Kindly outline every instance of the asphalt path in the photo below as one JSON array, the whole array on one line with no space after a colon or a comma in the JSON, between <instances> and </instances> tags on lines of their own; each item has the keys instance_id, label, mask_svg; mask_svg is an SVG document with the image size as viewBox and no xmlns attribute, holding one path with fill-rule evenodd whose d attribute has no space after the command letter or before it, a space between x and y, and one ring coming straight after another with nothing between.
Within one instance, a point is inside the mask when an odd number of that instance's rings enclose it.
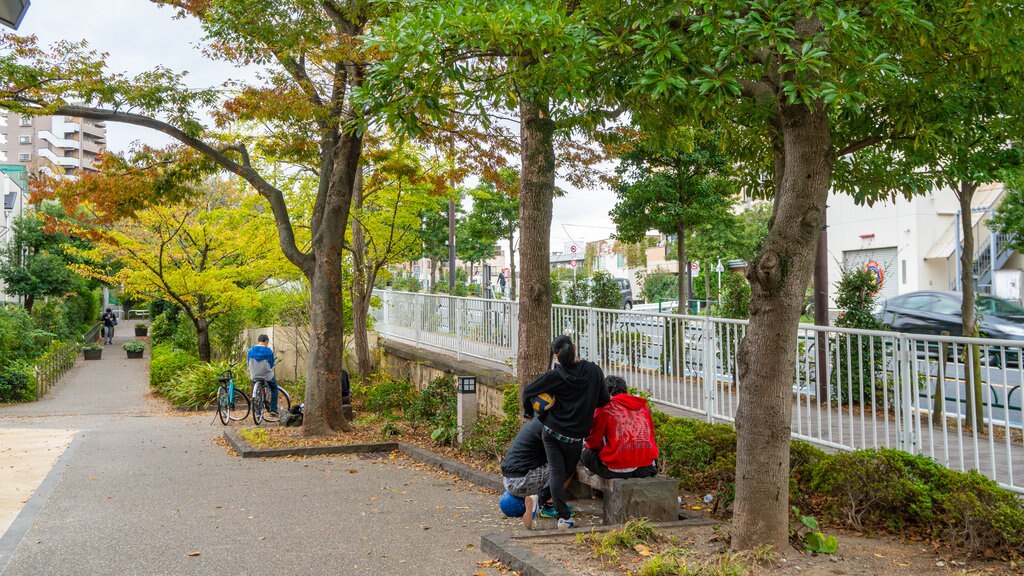
<instances>
[{"instance_id":1,"label":"asphalt path","mask_svg":"<svg viewBox=\"0 0 1024 576\"><path fill-rule=\"evenodd\" d=\"M241 460L218 441L223 429L212 413L180 414L147 394L146 361L127 360L119 344L129 339L130 326L125 326L114 345L106 347L103 360L78 363L47 398L34 404L0 407L0 428L76 429L76 438L1 543L14 550L8 559L0 555L0 575L32 575L265 573L270 574L498 574L479 550L480 533L518 530L517 521L504 518L496 508L497 496L396 455Z\"/></svg>"}]
</instances>

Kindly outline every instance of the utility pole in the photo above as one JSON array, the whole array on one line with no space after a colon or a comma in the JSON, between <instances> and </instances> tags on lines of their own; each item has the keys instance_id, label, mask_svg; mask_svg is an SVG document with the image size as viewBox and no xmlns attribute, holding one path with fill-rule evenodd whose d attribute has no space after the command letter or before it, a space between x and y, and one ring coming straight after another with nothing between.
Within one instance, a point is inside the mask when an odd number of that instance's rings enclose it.
<instances>
[{"instance_id":1,"label":"utility pole","mask_svg":"<svg viewBox=\"0 0 1024 576\"><path fill-rule=\"evenodd\" d=\"M828 272L827 205L823 211L815 262L813 288L814 286L814 323L818 326L829 326L828 301ZM826 331L820 330L816 332L817 368L818 397L828 400L828 372L827 367L828 349L828 336Z\"/></svg>"},{"instance_id":2,"label":"utility pole","mask_svg":"<svg viewBox=\"0 0 1024 576\"><path fill-rule=\"evenodd\" d=\"M455 287L456 255L455 232L455 208L454 199L450 198L448 209L449 233L449 295L454 295Z\"/></svg>"}]
</instances>

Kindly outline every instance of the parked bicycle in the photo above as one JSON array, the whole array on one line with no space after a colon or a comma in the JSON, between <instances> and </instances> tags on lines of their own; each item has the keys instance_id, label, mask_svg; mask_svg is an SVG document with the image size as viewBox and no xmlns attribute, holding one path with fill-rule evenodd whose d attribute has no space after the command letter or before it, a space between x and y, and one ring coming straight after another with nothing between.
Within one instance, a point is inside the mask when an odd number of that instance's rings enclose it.
<instances>
[{"instance_id":1,"label":"parked bicycle","mask_svg":"<svg viewBox=\"0 0 1024 576\"><path fill-rule=\"evenodd\" d=\"M241 421L248 417L251 407L249 398L244 391L236 387L233 372L236 364L232 365L218 376L219 385L217 391L216 403L218 415L223 425L228 425L229 421Z\"/></svg>"},{"instance_id":2,"label":"parked bicycle","mask_svg":"<svg viewBox=\"0 0 1024 576\"><path fill-rule=\"evenodd\" d=\"M276 422L280 420L280 414L290 411L291 405L290 396L284 388L278 385L278 411L275 413L271 411L271 405L272 391L268 381L261 379L255 379L253 382L252 397L252 408L253 418L256 425L260 425L263 421Z\"/></svg>"}]
</instances>

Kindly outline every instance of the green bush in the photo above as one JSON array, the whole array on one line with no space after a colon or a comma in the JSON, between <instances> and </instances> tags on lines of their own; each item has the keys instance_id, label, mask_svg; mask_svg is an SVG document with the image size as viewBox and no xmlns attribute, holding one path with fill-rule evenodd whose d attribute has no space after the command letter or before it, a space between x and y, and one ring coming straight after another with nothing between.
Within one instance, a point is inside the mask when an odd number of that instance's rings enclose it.
<instances>
[{"instance_id":1,"label":"green bush","mask_svg":"<svg viewBox=\"0 0 1024 576\"><path fill-rule=\"evenodd\" d=\"M942 540L959 551L976 554L989 550L997 554L1018 556L1024 553L1024 506L1018 498L975 471L965 473L947 469L929 458L891 449L881 449L839 453L825 458L815 468L808 487L814 492L824 518L859 530L881 529L897 533L912 531Z\"/></svg>"},{"instance_id":2,"label":"green bush","mask_svg":"<svg viewBox=\"0 0 1024 576\"><path fill-rule=\"evenodd\" d=\"M394 417L410 408L415 400L416 392L414 385L407 380L396 379L385 373L381 372L373 376L367 386L355 386L354 394L359 393L363 396L363 402L366 410L386 417Z\"/></svg>"},{"instance_id":3,"label":"green bush","mask_svg":"<svg viewBox=\"0 0 1024 576\"><path fill-rule=\"evenodd\" d=\"M192 408L208 406L213 402L219 382L217 377L229 367L229 362L198 363L187 367L174 377L166 388L165 396L170 400L173 405ZM235 387L248 391L252 387L246 370L235 370Z\"/></svg>"},{"instance_id":4,"label":"green bush","mask_svg":"<svg viewBox=\"0 0 1024 576\"><path fill-rule=\"evenodd\" d=\"M590 305L595 308L610 309L618 309L622 308L622 298L621 287L611 274L605 271L598 271L593 274L590 281L591 285L590 291L591 295Z\"/></svg>"},{"instance_id":5,"label":"green bush","mask_svg":"<svg viewBox=\"0 0 1024 576\"><path fill-rule=\"evenodd\" d=\"M150 376L150 385L162 394L166 393L173 379L190 367L200 363L199 359L189 352L175 349L171 343L155 344L151 351L151 357L149 366Z\"/></svg>"},{"instance_id":6,"label":"green bush","mask_svg":"<svg viewBox=\"0 0 1024 576\"><path fill-rule=\"evenodd\" d=\"M29 364L19 362L7 366L0 371L0 403L32 401L35 397L35 380L32 368Z\"/></svg>"},{"instance_id":7,"label":"green bush","mask_svg":"<svg viewBox=\"0 0 1024 576\"><path fill-rule=\"evenodd\" d=\"M446 444L451 444L454 439L451 432L457 426L457 396L454 376L441 376L432 380L424 390L417 393L405 413L406 418L414 430L422 425L426 425L434 431L441 430L440 437L444 438Z\"/></svg>"},{"instance_id":8,"label":"green bush","mask_svg":"<svg viewBox=\"0 0 1024 576\"><path fill-rule=\"evenodd\" d=\"M474 455L492 457L496 462L502 458L520 428L519 414L521 410L519 400L518 388L515 382L505 384L503 392L502 416L498 417L485 415L481 415L462 447L466 451Z\"/></svg>"},{"instance_id":9,"label":"green bush","mask_svg":"<svg viewBox=\"0 0 1024 576\"><path fill-rule=\"evenodd\" d=\"M179 349L198 352L198 336L194 325L188 318L180 318L177 324L171 340L175 347Z\"/></svg>"},{"instance_id":10,"label":"green bush","mask_svg":"<svg viewBox=\"0 0 1024 576\"><path fill-rule=\"evenodd\" d=\"M640 294L644 301L650 303L657 303L660 299L673 300L678 299L678 281L677 274L666 272L653 272L645 276L642 290Z\"/></svg>"},{"instance_id":11,"label":"green bush","mask_svg":"<svg viewBox=\"0 0 1024 576\"><path fill-rule=\"evenodd\" d=\"M7 304L0 306L0 366L6 366L15 361L31 361L40 356L54 339L54 335L46 331L37 329L34 325L31 317L21 306Z\"/></svg>"},{"instance_id":12,"label":"green bush","mask_svg":"<svg viewBox=\"0 0 1024 576\"><path fill-rule=\"evenodd\" d=\"M148 334L152 343L155 345L167 343L171 343L175 332L177 328L176 314L169 311L165 311L153 317Z\"/></svg>"}]
</instances>

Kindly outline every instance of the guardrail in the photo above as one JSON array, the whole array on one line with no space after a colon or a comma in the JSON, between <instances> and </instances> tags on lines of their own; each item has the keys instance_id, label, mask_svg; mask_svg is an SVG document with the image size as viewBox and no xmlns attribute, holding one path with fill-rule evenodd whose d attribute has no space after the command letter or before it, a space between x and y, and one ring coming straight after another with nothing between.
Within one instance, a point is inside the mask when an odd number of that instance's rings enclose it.
<instances>
[{"instance_id":1,"label":"guardrail","mask_svg":"<svg viewBox=\"0 0 1024 576\"><path fill-rule=\"evenodd\" d=\"M77 343L69 343L43 356L34 367L34 373L36 384L35 400L39 400L52 390L53 386L74 364L81 346Z\"/></svg>"},{"instance_id":2,"label":"guardrail","mask_svg":"<svg viewBox=\"0 0 1024 576\"><path fill-rule=\"evenodd\" d=\"M796 334L797 351L792 390L792 436L830 449L894 448L928 456L956 471L975 469L1013 491L1024 493L1024 448L1022 444L1023 342L858 330L800 324ZM609 374L618 374L659 403L711 421L733 422L743 387L738 371L737 352L747 329L748 321L641 311L606 310L558 305L552 307L552 333L572 335L581 357L597 362ZM382 291L381 308L373 310L378 333L454 353L457 358L475 357L507 364L515 374L518 343L518 304L510 301ZM978 350L982 360L980 370L961 358L969 346ZM968 382L978 382L981 391L978 403L969 402ZM972 409L981 413L982 426L970 426Z\"/></svg>"},{"instance_id":3,"label":"guardrail","mask_svg":"<svg viewBox=\"0 0 1024 576\"><path fill-rule=\"evenodd\" d=\"M82 339L84 344L92 342L96 342L99 338L100 332L102 328L102 323L96 323L84 334Z\"/></svg>"}]
</instances>

